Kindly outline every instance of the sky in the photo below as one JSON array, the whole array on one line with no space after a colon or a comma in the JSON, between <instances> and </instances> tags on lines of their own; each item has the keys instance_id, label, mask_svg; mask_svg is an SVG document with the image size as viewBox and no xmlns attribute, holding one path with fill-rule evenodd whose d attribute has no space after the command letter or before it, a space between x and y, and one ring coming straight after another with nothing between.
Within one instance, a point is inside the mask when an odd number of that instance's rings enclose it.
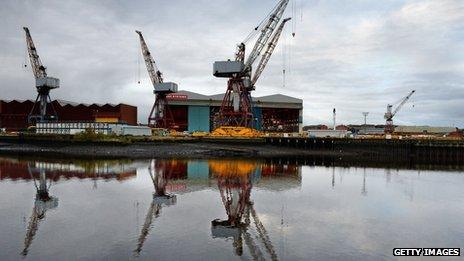
<instances>
[{"instance_id":1,"label":"sky","mask_svg":"<svg viewBox=\"0 0 464 261\"><path fill-rule=\"evenodd\" d=\"M358 124L364 121L362 112L369 112L368 123L382 124L387 104L396 102L413 90L417 91L394 119L395 124L407 125L464 126L464 0L378 1L370 0L291 0L284 16L294 18L288 24L268 65L258 81L253 96L260 96L278 93L302 99L304 124L331 124L333 107L337 109L337 123ZM138 106L139 121L144 123L154 100L151 84L141 56L140 44L135 30L141 30L159 68L163 72L165 80L179 83L179 89L210 95L226 92L226 79L212 76L212 63L218 60L233 59L236 48L276 4L278 0L183 0L99 1L81 0L77 1L39 0L33 1L1 0L0 8L0 99L35 99L34 80L27 55L23 26L28 26L40 56L49 76L60 78L61 87L51 93L52 99L60 99L83 103L124 103ZM247 50L252 50L252 41L247 44Z\"/></svg>"}]
</instances>

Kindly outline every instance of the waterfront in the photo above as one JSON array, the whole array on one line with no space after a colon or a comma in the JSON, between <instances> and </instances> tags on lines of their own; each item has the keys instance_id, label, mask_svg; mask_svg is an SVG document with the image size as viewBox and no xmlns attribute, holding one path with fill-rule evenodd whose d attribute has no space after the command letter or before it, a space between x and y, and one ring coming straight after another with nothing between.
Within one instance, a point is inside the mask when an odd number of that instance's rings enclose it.
<instances>
[{"instance_id":1,"label":"waterfront","mask_svg":"<svg viewBox=\"0 0 464 261\"><path fill-rule=\"evenodd\" d=\"M392 248L400 247L463 247L464 215L464 171L460 170L441 170L437 168L418 170L355 166L349 167L327 166L322 161L315 166L301 166L281 160L159 160L67 161L21 160L2 158L0 162L0 243L3 260L15 260L23 257L34 260L67 259L96 260L100 259L123 260L131 259L192 260L277 259L281 260L328 259L353 260L367 259L372 260L393 259ZM161 190L172 197L159 196Z\"/></svg>"}]
</instances>

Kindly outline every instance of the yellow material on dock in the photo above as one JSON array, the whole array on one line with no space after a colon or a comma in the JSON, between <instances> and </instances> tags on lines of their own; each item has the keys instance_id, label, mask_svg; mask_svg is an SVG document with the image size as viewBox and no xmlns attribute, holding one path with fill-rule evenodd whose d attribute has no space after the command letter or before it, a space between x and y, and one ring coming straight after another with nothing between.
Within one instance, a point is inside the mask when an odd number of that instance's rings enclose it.
<instances>
[{"instance_id":1,"label":"yellow material on dock","mask_svg":"<svg viewBox=\"0 0 464 261\"><path fill-rule=\"evenodd\" d=\"M261 137L262 133L256 130L251 128L241 127L233 127L223 126L214 130L211 134L211 136L216 137Z\"/></svg>"}]
</instances>

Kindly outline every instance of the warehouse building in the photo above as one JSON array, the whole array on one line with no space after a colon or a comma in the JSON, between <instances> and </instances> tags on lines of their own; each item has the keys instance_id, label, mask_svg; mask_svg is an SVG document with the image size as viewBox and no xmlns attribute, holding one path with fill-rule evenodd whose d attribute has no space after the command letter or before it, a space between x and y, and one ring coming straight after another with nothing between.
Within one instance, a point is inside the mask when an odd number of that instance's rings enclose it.
<instances>
[{"instance_id":1,"label":"warehouse building","mask_svg":"<svg viewBox=\"0 0 464 261\"><path fill-rule=\"evenodd\" d=\"M180 91L167 96L170 108L176 124L181 131L213 131L217 126L213 125L217 120L224 94L213 95L209 96L187 91ZM302 127L302 115L303 105L303 100L279 94L251 98L253 101L252 105L255 119L254 125L256 129L266 131L297 132L301 131Z\"/></svg>"},{"instance_id":2,"label":"warehouse building","mask_svg":"<svg viewBox=\"0 0 464 261\"><path fill-rule=\"evenodd\" d=\"M96 122L119 123L125 123L131 125L137 125L137 107L124 104L112 105L114 104L88 104L76 103L60 100L53 101L47 106L48 110L52 110L52 106L56 110L59 121L64 122L68 121L81 122ZM15 100L0 100L0 128L4 128L8 131L19 131L28 127L28 116L33 107L34 102L30 100L23 101Z\"/></svg>"}]
</instances>

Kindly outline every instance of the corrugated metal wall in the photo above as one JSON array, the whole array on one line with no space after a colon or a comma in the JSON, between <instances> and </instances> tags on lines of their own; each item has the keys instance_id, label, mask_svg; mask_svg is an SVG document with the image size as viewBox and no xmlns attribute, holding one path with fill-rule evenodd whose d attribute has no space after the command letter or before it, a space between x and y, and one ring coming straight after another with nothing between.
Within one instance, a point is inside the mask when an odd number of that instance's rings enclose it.
<instances>
[{"instance_id":1,"label":"corrugated metal wall","mask_svg":"<svg viewBox=\"0 0 464 261\"><path fill-rule=\"evenodd\" d=\"M209 132L210 130L210 110L209 106L189 106L188 111L188 131L192 132L197 131L202 131Z\"/></svg>"},{"instance_id":2,"label":"corrugated metal wall","mask_svg":"<svg viewBox=\"0 0 464 261\"><path fill-rule=\"evenodd\" d=\"M254 126L257 130L261 130L262 128L262 108L258 107L253 107L253 115L255 119L256 119L254 123L256 125Z\"/></svg>"},{"instance_id":3,"label":"corrugated metal wall","mask_svg":"<svg viewBox=\"0 0 464 261\"><path fill-rule=\"evenodd\" d=\"M61 103L55 100L51 103L56 110L60 121L94 121L96 117L107 117L116 118L129 124L133 125L137 125L137 107L123 104L113 106L108 104L102 105L93 104L89 105L81 104L75 105L71 104ZM17 131L28 127L27 117L32 108L34 103L30 100L24 101L18 101L14 100L8 102L4 101L0 101L2 109L0 116L0 127L5 128L9 131ZM47 111L51 111L51 107L47 107Z\"/></svg>"}]
</instances>

